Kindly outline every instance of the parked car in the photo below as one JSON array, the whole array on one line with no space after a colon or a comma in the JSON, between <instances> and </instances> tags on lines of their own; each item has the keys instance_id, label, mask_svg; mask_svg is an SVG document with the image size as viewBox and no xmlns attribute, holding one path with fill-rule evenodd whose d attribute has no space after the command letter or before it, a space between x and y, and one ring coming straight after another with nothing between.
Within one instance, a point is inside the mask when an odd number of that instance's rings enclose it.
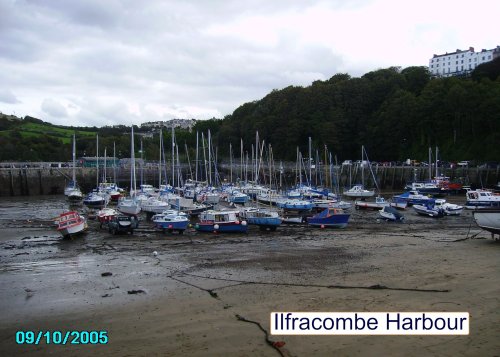
<instances>
[{"instance_id":1,"label":"parked car","mask_svg":"<svg viewBox=\"0 0 500 357\"><path fill-rule=\"evenodd\" d=\"M458 166L463 167L468 167L470 165L470 161L459 161L457 164Z\"/></svg>"},{"instance_id":2,"label":"parked car","mask_svg":"<svg viewBox=\"0 0 500 357\"><path fill-rule=\"evenodd\" d=\"M342 166L351 166L352 164L352 160L345 160L344 162L343 160Z\"/></svg>"},{"instance_id":3,"label":"parked car","mask_svg":"<svg viewBox=\"0 0 500 357\"><path fill-rule=\"evenodd\" d=\"M138 227L139 222L137 217L134 216L118 215L112 218L108 223L108 229L109 233L115 235L119 233L128 233L133 234L134 229Z\"/></svg>"}]
</instances>

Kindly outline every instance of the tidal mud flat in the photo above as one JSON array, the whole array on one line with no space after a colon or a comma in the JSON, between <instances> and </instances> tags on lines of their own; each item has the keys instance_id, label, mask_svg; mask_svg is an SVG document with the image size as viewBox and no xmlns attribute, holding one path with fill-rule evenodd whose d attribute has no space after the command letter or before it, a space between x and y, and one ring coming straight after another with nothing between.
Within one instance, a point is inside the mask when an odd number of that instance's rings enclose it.
<instances>
[{"instance_id":1,"label":"tidal mud flat","mask_svg":"<svg viewBox=\"0 0 500 357\"><path fill-rule=\"evenodd\" d=\"M0 293L2 316L0 324L0 354L5 355L50 355L64 353L79 355L255 356L402 355L437 355L496 356L500 348L498 322L500 318L500 244L475 225L470 212L466 211L459 217L447 217L438 220L418 216L409 208L405 213L405 223L395 224L377 221L377 212L354 212L346 229L313 229L302 226L282 226L275 232L262 232L252 227L246 235L200 234L190 230L182 236L153 233L148 230L130 235L113 236L91 221L89 233L71 240L62 240L48 222L60 209L60 202L31 199L27 201L7 201L0 209ZM348 312L409 312L454 311L471 313L470 336L269 336L267 343L264 330L269 331L270 313L275 311ZM18 345L15 341L16 330L108 331L109 341L104 345L58 345L41 342L37 345Z\"/></svg>"}]
</instances>

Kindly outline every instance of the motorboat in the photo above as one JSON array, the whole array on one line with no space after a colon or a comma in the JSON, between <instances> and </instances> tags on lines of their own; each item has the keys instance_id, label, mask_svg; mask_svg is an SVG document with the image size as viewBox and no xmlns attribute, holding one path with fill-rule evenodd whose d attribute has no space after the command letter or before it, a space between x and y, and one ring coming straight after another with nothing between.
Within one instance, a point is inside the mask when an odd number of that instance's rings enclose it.
<instances>
[{"instance_id":1,"label":"motorboat","mask_svg":"<svg viewBox=\"0 0 500 357\"><path fill-rule=\"evenodd\" d=\"M275 231L277 227L281 225L283 219L279 216L278 212L263 208L253 208L246 208L240 211L240 217L244 219L251 225L257 225L263 230L268 230Z\"/></svg>"},{"instance_id":2,"label":"motorboat","mask_svg":"<svg viewBox=\"0 0 500 357\"><path fill-rule=\"evenodd\" d=\"M375 192L374 190L366 190L363 185L359 184L354 186L348 190L344 191L344 195L351 198L365 198L374 196Z\"/></svg>"},{"instance_id":3,"label":"motorboat","mask_svg":"<svg viewBox=\"0 0 500 357\"><path fill-rule=\"evenodd\" d=\"M500 196L494 195L491 191L480 189L476 190L470 190L466 192L466 202L465 207L468 209L474 209L495 208L500 208Z\"/></svg>"},{"instance_id":4,"label":"motorboat","mask_svg":"<svg viewBox=\"0 0 500 357\"><path fill-rule=\"evenodd\" d=\"M74 235L84 232L87 228L87 222L85 218L75 211L70 211L60 214L57 220L57 230L63 237L68 238Z\"/></svg>"},{"instance_id":5,"label":"motorboat","mask_svg":"<svg viewBox=\"0 0 500 357\"><path fill-rule=\"evenodd\" d=\"M380 217L385 220L388 221L396 222L400 222L404 220L404 216L395 208L390 206L384 206L379 212Z\"/></svg>"},{"instance_id":6,"label":"motorboat","mask_svg":"<svg viewBox=\"0 0 500 357\"><path fill-rule=\"evenodd\" d=\"M492 233L492 237L495 233L500 235L500 208L490 208L488 209L482 209L473 211L473 216L476 223L482 229Z\"/></svg>"},{"instance_id":7,"label":"motorboat","mask_svg":"<svg viewBox=\"0 0 500 357\"><path fill-rule=\"evenodd\" d=\"M389 204L383 197L379 196L377 196L374 201L355 200L355 207L357 210L361 209L365 209L380 210L387 206L389 206Z\"/></svg>"},{"instance_id":8,"label":"motorboat","mask_svg":"<svg viewBox=\"0 0 500 357\"><path fill-rule=\"evenodd\" d=\"M413 205L414 210L420 215L425 216L433 217L435 218L439 218L443 217L445 213L444 212L443 208L437 207L435 206L433 201L423 205Z\"/></svg>"},{"instance_id":9,"label":"motorboat","mask_svg":"<svg viewBox=\"0 0 500 357\"><path fill-rule=\"evenodd\" d=\"M463 206L446 202L446 200L444 199L436 199L435 202L435 207L443 208L445 216L446 215L459 215L461 214L463 210Z\"/></svg>"},{"instance_id":10,"label":"motorboat","mask_svg":"<svg viewBox=\"0 0 500 357\"><path fill-rule=\"evenodd\" d=\"M199 219L201 220L195 226L196 230L201 232L228 233L246 233L248 228L246 220L242 220L238 217L239 211L226 211L212 210L208 210L201 213Z\"/></svg>"},{"instance_id":11,"label":"motorboat","mask_svg":"<svg viewBox=\"0 0 500 357\"><path fill-rule=\"evenodd\" d=\"M350 214L345 213L342 209L334 208L328 208L311 217L306 218L307 224L313 226L326 227L330 227L343 228L347 226Z\"/></svg>"},{"instance_id":12,"label":"motorboat","mask_svg":"<svg viewBox=\"0 0 500 357\"><path fill-rule=\"evenodd\" d=\"M186 230L189 224L189 220L188 216L184 213L173 210L166 210L161 213L153 216L152 220L157 228L170 233L176 231L181 234Z\"/></svg>"}]
</instances>

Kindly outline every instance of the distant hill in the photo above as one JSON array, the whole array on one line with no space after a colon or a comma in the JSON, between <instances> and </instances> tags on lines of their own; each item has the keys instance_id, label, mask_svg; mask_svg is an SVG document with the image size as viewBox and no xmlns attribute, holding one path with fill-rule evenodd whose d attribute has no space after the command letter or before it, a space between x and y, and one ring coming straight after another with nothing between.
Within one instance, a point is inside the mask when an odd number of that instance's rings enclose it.
<instances>
[{"instance_id":1,"label":"distant hill","mask_svg":"<svg viewBox=\"0 0 500 357\"><path fill-rule=\"evenodd\" d=\"M297 146L305 156L308 151L308 137L312 138L314 150L323 158L325 148L340 159L360 159L363 144L371 160L382 161L399 161L408 159L427 160L428 147L439 147L441 159L448 161L472 160L487 161L500 161L500 83L499 74L500 59L478 66L470 78L431 78L426 67L391 67L370 72L358 78L339 73L324 81L316 81L306 87L291 86L271 92L262 99L243 104L223 119L197 121L192 130L175 130L180 155L185 155L185 145L193 161L197 133L203 134L207 145L207 130L211 131L213 144L220 159L228 156L230 142L235 156L239 156L240 139L244 141L244 150L251 154L251 147L255 142L255 132L259 132L260 140L272 145L273 157L278 160L295 160ZM71 136L76 132L78 156L96 156L96 133L100 136L100 156L105 148L111 156L115 142L117 157L130 157L129 128L124 126L95 128L78 128L53 125L31 117L19 118L0 114L0 161L23 160L71 160ZM159 137L157 133L151 137L135 137L137 151L142 140L144 159L158 160ZM165 143L170 141L170 131L164 131ZM141 128L135 127L139 135ZM143 128L143 132L151 129Z\"/></svg>"}]
</instances>

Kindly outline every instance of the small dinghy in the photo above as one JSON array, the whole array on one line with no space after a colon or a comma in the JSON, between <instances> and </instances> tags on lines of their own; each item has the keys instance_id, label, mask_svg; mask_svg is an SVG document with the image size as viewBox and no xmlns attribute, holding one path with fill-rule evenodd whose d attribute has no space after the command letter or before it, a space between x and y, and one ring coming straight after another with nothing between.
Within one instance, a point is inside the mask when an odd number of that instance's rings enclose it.
<instances>
[{"instance_id":1,"label":"small dinghy","mask_svg":"<svg viewBox=\"0 0 500 357\"><path fill-rule=\"evenodd\" d=\"M400 222L404 220L404 216L395 208L390 206L386 206L381 210L379 212L379 216L380 214L381 218L387 221L398 222Z\"/></svg>"},{"instance_id":2,"label":"small dinghy","mask_svg":"<svg viewBox=\"0 0 500 357\"><path fill-rule=\"evenodd\" d=\"M433 199L432 202L429 202L425 205L413 205L414 210L420 215L432 217L436 218L440 218L444 216L444 211L442 208L435 206L434 201Z\"/></svg>"}]
</instances>

